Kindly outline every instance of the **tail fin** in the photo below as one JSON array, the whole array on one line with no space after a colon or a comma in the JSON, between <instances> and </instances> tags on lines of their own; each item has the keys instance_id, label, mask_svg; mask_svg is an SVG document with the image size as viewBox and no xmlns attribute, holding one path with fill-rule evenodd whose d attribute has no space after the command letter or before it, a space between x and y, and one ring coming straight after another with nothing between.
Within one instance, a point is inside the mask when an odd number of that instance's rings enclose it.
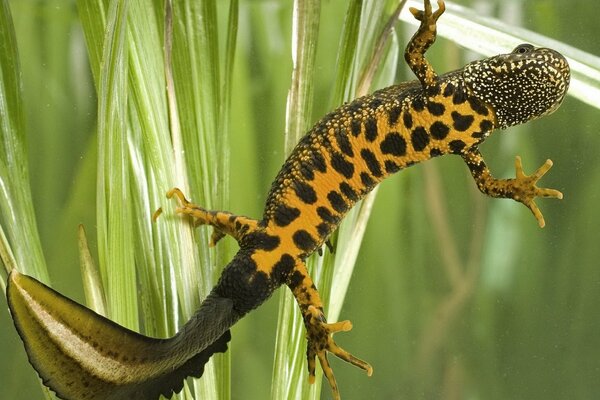
<instances>
[{"instance_id":1,"label":"tail fin","mask_svg":"<svg viewBox=\"0 0 600 400\"><path fill-rule=\"evenodd\" d=\"M35 368L45 384L65 400L156 400L161 394L168 397L182 389L184 379L188 376L201 377L206 363L214 353L226 351L230 336L229 327L238 319L234 317L231 300L212 295L207 298L197 312L174 337L167 339L158 339L147 337L127 329L67 298L36 280L13 270L8 279L7 293L8 303L15 326L24 344L31 364Z\"/></svg>"}]
</instances>

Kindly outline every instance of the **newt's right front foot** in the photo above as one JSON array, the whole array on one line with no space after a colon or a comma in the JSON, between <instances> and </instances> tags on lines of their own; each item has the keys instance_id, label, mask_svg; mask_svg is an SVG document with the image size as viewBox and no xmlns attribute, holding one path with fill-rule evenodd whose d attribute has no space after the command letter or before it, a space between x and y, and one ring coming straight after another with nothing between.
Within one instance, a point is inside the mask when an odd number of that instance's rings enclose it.
<instances>
[{"instance_id":1,"label":"newt's right front foot","mask_svg":"<svg viewBox=\"0 0 600 400\"><path fill-rule=\"evenodd\" d=\"M339 347L335 342L332 337L334 333L342 331L348 331L352 329L352 325L350 321L343 321L335 323L327 323L323 314L319 309L311 305L304 316L304 321L307 332L307 355L309 375L309 383L314 383L315 378L316 358L318 357L321 367L331 387L334 399L339 400L340 396L335 377L327 357L327 352L330 352L339 358L356 366L366 371L368 376L372 375L373 369L370 364L356 357Z\"/></svg>"}]
</instances>

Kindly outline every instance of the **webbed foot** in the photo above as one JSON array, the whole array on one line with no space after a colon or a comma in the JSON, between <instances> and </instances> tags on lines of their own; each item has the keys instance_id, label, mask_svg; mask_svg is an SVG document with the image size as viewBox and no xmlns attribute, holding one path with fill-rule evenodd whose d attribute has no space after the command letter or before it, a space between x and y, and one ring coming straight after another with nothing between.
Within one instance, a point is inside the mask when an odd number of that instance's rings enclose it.
<instances>
[{"instance_id":1,"label":"webbed foot","mask_svg":"<svg viewBox=\"0 0 600 400\"><path fill-rule=\"evenodd\" d=\"M522 203L531 210L537 221L540 227L545 227L545 222L544 217L535 202L535 198L538 197L562 199L564 195L559 191L554 189L544 188L539 188L536 184L549 170L553 164L549 159L531 175L526 175L523 171L521 157L517 155L515 162L516 176L512 185L514 190L513 199Z\"/></svg>"},{"instance_id":2,"label":"webbed foot","mask_svg":"<svg viewBox=\"0 0 600 400\"><path fill-rule=\"evenodd\" d=\"M354 356L343 349L336 344L332 337L334 333L342 331L348 331L352 329L352 325L350 321L343 321L335 323L327 323L323 314L320 310L311 305L307 308L308 313L304 316L304 320L307 331L308 346L307 347L307 355L309 375L309 383L314 383L315 378L316 358L318 357L321 367L331 387L334 399L339 400L340 396L335 377L327 357L328 352L333 354L339 358L366 371L368 376L372 375L373 369L370 364Z\"/></svg>"}]
</instances>

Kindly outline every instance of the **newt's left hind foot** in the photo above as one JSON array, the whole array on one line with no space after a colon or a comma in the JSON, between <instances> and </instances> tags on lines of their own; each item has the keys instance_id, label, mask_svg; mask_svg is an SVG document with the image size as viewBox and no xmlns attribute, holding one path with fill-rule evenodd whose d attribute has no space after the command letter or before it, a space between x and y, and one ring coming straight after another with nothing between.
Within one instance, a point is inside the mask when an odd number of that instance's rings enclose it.
<instances>
[{"instance_id":1,"label":"newt's left hind foot","mask_svg":"<svg viewBox=\"0 0 600 400\"><path fill-rule=\"evenodd\" d=\"M208 210L189 201L180 189L173 188L167 192L167 198L177 197L180 205L176 210L177 213L188 215L193 218L193 222L195 227L202 225L209 225L214 228L209 245L214 246L221 239L227 235L231 236L239 242L249 233L255 231L257 228L259 221L247 217L235 215L229 212L221 211Z\"/></svg>"},{"instance_id":2,"label":"newt's left hind foot","mask_svg":"<svg viewBox=\"0 0 600 400\"><path fill-rule=\"evenodd\" d=\"M327 353L330 352L339 358L360 368L366 371L368 376L372 375L373 369L370 364L354 356L343 349L336 344L332 337L334 333L342 331L348 331L352 329L352 325L350 321L343 321L335 323L327 323L323 314L320 310L313 306L309 306L304 317L304 321L307 331L307 337L308 341L307 350L307 355L309 375L309 383L314 383L315 378L316 358L318 357L321 367L331 387L334 399L339 400L340 396L335 377L327 357Z\"/></svg>"}]
</instances>

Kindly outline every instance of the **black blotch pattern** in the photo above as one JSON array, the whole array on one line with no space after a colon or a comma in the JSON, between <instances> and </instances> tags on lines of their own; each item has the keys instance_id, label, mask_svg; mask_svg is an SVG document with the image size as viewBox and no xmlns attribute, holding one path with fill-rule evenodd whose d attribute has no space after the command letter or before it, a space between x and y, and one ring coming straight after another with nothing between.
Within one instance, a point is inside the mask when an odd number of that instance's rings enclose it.
<instances>
[{"instance_id":1,"label":"black blotch pattern","mask_svg":"<svg viewBox=\"0 0 600 400\"><path fill-rule=\"evenodd\" d=\"M458 131L463 132L469 129L473 122L475 118L471 115L463 115L456 111L453 111L451 115L453 119L453 127Z\"/></svg>"},{"instance_id":2,"label":"black blotch pattern","mask_svg":"<svg viewBox=\"0 0 600 400\"><path fill-rule=\"evenodd\" d=\"M426 106L428 110L431 114L435 116L439 116L443 115L445 111L445 107L443 104L431 101L429 101Z\"/></svg>"},{"instance_id":3,"label":"black blotch pattern","mask_svg":"<svg viewBox=\"0 0 600 400\"><path fill-rule=\"evenodd\" d=\"M426 90L427 96L431 97L439 95L441 92L441 88L439 84L436 84L436 85L428 87Z\"/></svg>"},{"instance_id":4,"label":"black blotch pattern","mask_svg":"<svg viewBox=\"0 0 600 400\"><path fill-rule=\"evenodd\" d=\"M377 121L375 118L367 118L365 121L365 138L370 142L374 141L377 137L378 134Z\"/></svg>"},{"instance_id":5,"label":"black blotch pattern","mask_svg":"<svg viewBox=\"0 0 600 400\"><path fill-rule=\"evenodd\" d=\"M388 174L392 174L400 170L402 168L398 164L390 160L386 160L384 164L386 171Z\"/></svg>"},{"instance_id":6,"label":"black blotch pattern","mask_svg":"<svg viewBox=\"0 0 600 400\"><path fill-rule=\"evenodd\" d=\"M402 109L399 105L394 105L389 109L388 114L388 123L390 126L394 126L397 122L400 116Z\"/></svg>"},{"instance_id":7,"label":"black blotch pattern","mask_svg":"<svg viewBox=\"0 0 600 400\"><path fill-rule=\"evenodd\" d=\"M362 158L365 162L369 170L373 176L378 177L382 175L381 167L374 153L368 149L362 149L360 154Z\"/></svg>"},{"instance_id":8,"label":"black blotch pattern","mask_svg":"<svg viewBox=\"0 0 600 400\"><path fill-rule=\"evenodd\" d=\"M420 96L416 96L418 97L415 97L412 103L412 107L415 111L419 112L423 111L425 107L425 103L422 97Z\"/></svg>"},{"instance_id":9,"label":"black blotch pattern","mask_svg":"<svg viewBox=\"0 0 600 400\"><path fill-rule=\"evenodd\" d=\"M358 119L353 119L351 122L351 132L354 137L356 137L360 134L361 130L361 121Z\"/></svg>"},{"instance_id":10,"label":"black blotch pattern","mask_svg":"<svg viewBox=\"0 0 600 400\"><path fill-rule=\"evenodd\" d=\"M293 290L302 284L302 283L304 279L304 275L300 272L296 270L290 276L287 284L290 289Z\"/></svg>"},{"instance_id":11,"label":"black blotch pattern","mask_svg":"<svg viewBox=\"0 0 600 400\"><path fill-rule=\"evenodd\" d=\"M346 159L341 153L334 152L331 156L331 164L334 169L335 170L346 178L349 179L353 177L354 171L354 165Z\"/></svg>"},{"instance_id":12,"label":"black blotch pattern","mask_svg":"<svg viewBox=\"0 0 600 400\"><path fill-rule=\"evenodd\" d=\"M338 146L341 152L349 157L353 157L354 155L352 147L350 142L348 136L343 128L335 129L335 138Z\"/></svg>"},{"instance_id":13,"label":"black blotch pattern","mask_svg":"<svg viewBox=\"0 0 600 400\"><path fill-rule=\"evenodd\" d=\"M485 165L484 163L474 162L471 163L467 162L467 164L471 172L476 175L480 175L483 171L485 169Z\"/></svg>"},{"instance_id":14,"label":"black blotch pattern","mask_svg":"<svg viewBox=\"0 0 600 400\"><path fill-rule=\"evenodd\" d=\"M287 281L289 276L293 270L295 265L294 259L291 255L286 253L282 255L280 259L273 267L271 275L271 279L276 281L278 283L282 283Z\"/></svg>"},{"instance_id":15,"label":"black blotch pattern","mask_svg":"<svg viewBox=\"0 0 600 400\"><path fill-rule=\"evenodd\" d=\"M491 131L492 129L493 131L493 125L491 121L489 120L482 120L480 123L480 128L482 132L486 133Z\"/></svg>"},{"instance_id":16,"label":"black blotch pattern","mask_svg":"<svg viewBox=\"0 0 600 400\"><path fill-rule=\"evenodd\" d=\"M298 249L308 252L314 249L316 245L315 239L305 230L302 229L295 232L292 237L293 240Z\"/></svg>"},{"instance_id":17,"label":"black blotch pattern","mask_svg":"<svg viewBox=\"0 0 600 400\"><path fill-rule=\"evenodd\" d=\"M365 172L361 172L360 176L362 184L366 187L365 188L369 189L375 186L376 183L369 174Z\"/></svg>"},{"instance_id":18,"label":"black blotch pattern","mask_svg":"<svg viewBox=\"0 0 600 400\"><path fill-rule=\"evenodd\" d=\"M343 213L348 210L348 206L343 198L338 191L330 191L327 196L328 199L333 209L339 213Z\"/></svg>"},{"instance_id":19,"label":"black blotch pattern","mask_svg":"<svg viewBox=\"0 0 600 400\"><path fill-rule=\"evenodd\" d=\"M453 96L452 100L455 105L463 104L467 99L465 92L462 90L455 90L453 94Z\"/></svg>"},{"instance_id":20,"label":"black blotch pattern","mask_svg":"<svg viewBox=\"0 0 600 400\"><path fill-rule=\"evenodd\" d=\"M314 204L317 200L317 195L313 187L304 182L299 180L295 180L293 184L294 191L300 200L307 204Z\"/></svg>"},{"instance_id":21,"label":"black blotch pattern","mask_svg":"<svg viewBox=\"0 0 600 400\"><path fill-rule=\"evenodd\" d=\"M461 140L454 140L449 143L450 150L451 148L452 153L457 154L461 153L464 148L465 148L466 144Z\"/></svg>"},{"instance_id":22,"label":"black blotch pattern","mask_svg":"<svg viewBox=\"0 0 600 400\"><path fill-rule=\"evenodd\" d=\"M487 107L485 107L484 103L477 99L472 97L471 96L468 100L470 107L476 112L480 115L487 116L489 113Z\"/></svg>"},{"instance_id":23,"label":"black blotch pattern","mask_svg":"<svg viewBox=\"0 0 600 400\"><path fill-rule=\"evenodd\" d=\"M330 233L331 229L331 225L327 223L324 222L317 225L317 231L319 235L321 238L325 238Z\"/></svg>"},{"instance_id":24,"label":"black blotch pattern","mask_svg":"<svg viewBox=\"0 0 600 400\"><path fill-rule=\"evenodd\" d=\"M430 151L430 157L434 157L441 156L443 154L440 149L436 148L432 148Z\"/></svg>"},{"instance_id":25,"label":"black blotch pattern","mask_svg":"<svg viewBox=\"0 0 600 400\"><path fill-rule=\"evenodd\" d=\"M431 125L430 129L430 133L433 138L439 140L445 139L451 129L441 121L436 121Z\"/></svg>"},{"instance_id":26,"label":"black blotch pattern","mask_svg":"<svg viewBox=\"0 0 600 400\"><path fill-rule=\"evenodd\" d=\"M279 236L270 235L264 232L259 231L255 231L250 233L243 238L244 243L256 249L259 249L267 251L271 251L275 249L279 246L280 242Z\"/></svg>"},{"instance_id":27,"label":"black blotch pattern","mask_svg":"<svg viewBox=\"0 0 600 400\"><path fill-rule=\"evenodd\" d=\"M402 113L403 119L404 126L408 129L411 129L413 125L413 121L412 116L409 111Z\"/></svg>"},{"instance_id":28,"label":"black blotch pattern","mask_svg":"<svg viewBox=\"0 0 600 400\"><path fill-rule=\"evenodd\" d=\"M283 227L288 225L300 216L301 213L300 210L294 207L290 207L285 204L281 203L276 206L274 213L274 221L278 226Z\"/></svg>"},{"instance_id":29,"label":"black blotch pattern","mask_svg":"<svg viewBox=\"0 0 600 400\"><path fill-rule=\"evenodd\" d=\"M450 83L448 83L444 89L443 96L446 97L453 95L455 88L454 84Z\"/></svg>"},{"instance_id":30,"label":"black blotch pattern","mask_svg":"<svg viewBox=\"0 0 600 400\"><path fill-rule=\"evenodd\" d=\"M430 140L429 136L426 131L423 127L420 126L416 128L411 132L411 138L413 149L416 151L422 151L429 144Z\"/></svg>"},{"instance_id":31,"label":"black blotch pattern","mask_svg":"<svg viewBox=\"0 0 600 400\"><path fill-rule=\"evenodd\" d=\"M327 168L327 164L325 159L319 150L315 149L309 153L311 157L311 163L314 167L316 169L320 172L322 173L326 172Z\"/></svg>"},{"instance_id":32,"label":"black blotch pattern","mask_svg":"<svg viewBox=\"0 0 600 400\"><path fill-rule=\"evenodd\" d=\"M342 182L339 186L341 193L345 195L351 202L355 202L357 201L359 197L352 187L346 182Z\"/></svg>"},{"instance_id":33,"label":"black blotch pattern","mask_svg":"<svg viewBox=\"0 0 600 400\"><path fill-rule=\"evenodd\" d=\"M320 218L325 222L332 224L336 224L339 220L339 218L333 215L329 209L325 207L321 206L320 205L317 209L317 213Z\"/></svg>"},{"instance_id":34,"label":"black blotch pattern","mask_svg":"<svg viewBox=\"0 0 600 400\"><path fill-rule=\"evenodd\" d=\"M406 155L406 149L407 145L405 139L397 132L392 132L387 134L384 140L380 144L380 149L383 154L391 154L398 157Z\"/></svg>"},{"instance_id":35,"label":"black blotch pattern","mask_svg":"<svg viewBox=\"0 0 600 400\"><path fill-rule=\"evenodd\" d=\"M310 165L309 161L305 160L301 160L299 166L299 170L302 175L306 180L310 181L314 180L315 177L314 172L311 165Z\"/></svg>"}]
</instances>

